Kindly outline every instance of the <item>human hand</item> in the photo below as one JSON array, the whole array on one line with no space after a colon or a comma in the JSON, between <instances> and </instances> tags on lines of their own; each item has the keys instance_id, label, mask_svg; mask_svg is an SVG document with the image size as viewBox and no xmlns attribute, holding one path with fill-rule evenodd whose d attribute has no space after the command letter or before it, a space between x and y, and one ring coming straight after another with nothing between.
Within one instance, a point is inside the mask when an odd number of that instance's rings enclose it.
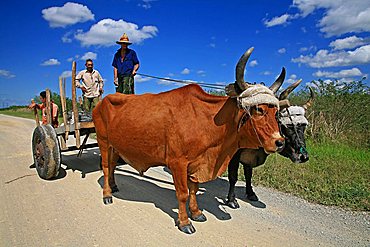
<instances>
[{"instance_id":1,"label":"human hand","mask_svg":"<svg viewBox=\"0 0 370 247\"><path fill-rule=\"evenodd\" d=\"M100 88L99 90L101 96L104 92L103 88Z\"/></svg>"},{"instance_id":2,"label":"human hand","mask_svg":"<svg viewBox=\"0 0 370 247\"><path fill-rule=\"evenodd\" d=\"M118 86L118 78L114 78L114 82L115 86Z\"/></svg>"},{"instance_id":3,"label":"human hand","mask_svg":"<svg viewBox=\"0 0 370 247\"><path fill-rule=\"evenodd\" d=\"M28 104L28 108L31 109L35 108L36 107L36 103L34 102L32 102L29 106Z\"/></svg>"},{"instance_id":4,"label":"human hand","mask_svg":"<svg viewBox=\"0 0 370 247\"><path fill-rule=\"evenodd\" d=\"M88 91L87 90L85 87L81 87L81 89L84 93Z\"/></svg>"},{"instance_id":5,"label":"human hand","mask_svg":"<svg viewBox=\"0 0 370 247\"><path fill-rule=\"evenodd\" d=\"M135 76L137 72L135 70L132 72L132 76Z\"/></svg>"}]
</instances>

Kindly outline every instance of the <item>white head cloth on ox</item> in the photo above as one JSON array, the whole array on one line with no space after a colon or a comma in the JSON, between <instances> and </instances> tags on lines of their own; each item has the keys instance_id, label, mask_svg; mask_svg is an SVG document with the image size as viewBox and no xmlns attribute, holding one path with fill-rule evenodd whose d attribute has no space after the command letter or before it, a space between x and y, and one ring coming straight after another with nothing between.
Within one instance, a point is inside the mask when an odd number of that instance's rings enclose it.
<instances>
[{"instance_id":1,"label":"white head cloth on ox","mask_svg":"<svg viewBox=\"0 0 370 247\"><path fill-rule=\"evenodd\" d=\"M279 110L279 101L275 96L272 90L271 90L267 87L260 84L256 84L249 87L245 90L237 97L238 101L242 108L246 110L253 106L255 106L261 104L268 104L276 106Z\"/></svg>"},{"instance_id":2,"label":"white head cloth on ox","mask_svg":"<svg viewBox=\"0 0 370 247\"><path fill-rule=\"evenodd\" d=\"M305 111L303 107L297 106L290 106L290 107L283 109L279 114L279 119L281 123L282 124L286 126L289 125L305 124L308 125L308 121L305 117Z\"/></svg>"}]
</instances>

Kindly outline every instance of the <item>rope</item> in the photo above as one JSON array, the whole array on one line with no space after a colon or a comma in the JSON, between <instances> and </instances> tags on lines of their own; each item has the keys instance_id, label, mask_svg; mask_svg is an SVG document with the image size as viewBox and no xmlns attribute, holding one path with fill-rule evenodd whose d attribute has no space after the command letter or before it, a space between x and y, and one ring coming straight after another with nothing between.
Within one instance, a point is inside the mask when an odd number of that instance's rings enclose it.
<instances>
[{"instance_id":1,"label":"rope","mask_svg":"<svg viewBox=\"0 0 370 247\"><path fill-rule=\"evenodd\" d=\"M137 73L137 75L140 75L146 77L157 79L174 82L186 84L197 84L203 87L212 88L214 89L225 90L225 87L226 85L213 84L209 83L203 83L191 81L182 80L166 78L149 75L140 73Z\"/></svg>"}]
</instances>

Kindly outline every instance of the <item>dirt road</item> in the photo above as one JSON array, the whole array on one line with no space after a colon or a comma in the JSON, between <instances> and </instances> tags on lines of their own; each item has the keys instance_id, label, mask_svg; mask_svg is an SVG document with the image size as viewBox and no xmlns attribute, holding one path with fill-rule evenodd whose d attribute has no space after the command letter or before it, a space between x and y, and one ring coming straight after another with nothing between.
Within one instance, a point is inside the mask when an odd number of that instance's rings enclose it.
<instances>
[{"instance_id":1,"label":"dirt road","mask_svg":"<svg viewBox=\"0 0 370 247\"><path fill-rule=\"evenodd\" d=\"M227 192L227 180L221 179L202 185L197 199L209 221L202 223L192 222L198 232L192 235L181 233L174 224L177 214L177 202L171 175L161 167L151 169L142 177L127 165L117 167L116 180L120 192L114 194L113 204L105 206L102 201L102 173L98 170L99 149L91 149L84 153L82 158L77 158L75 152L62 154L63 164L60 176L52 181L46 181L39 178L34 169L28 168L33 162L31 151L31 138L35 123L31 120L0 115L0 246L188 246L370 246L369 217L368 213L354 213L338 209L314 205L292 196L261 187L255 189L261 201L253 204L243 200L243 183L239 183L236 190L241 208L236 210L223 206L222 201Z\"/></svg>"}]
</instances>

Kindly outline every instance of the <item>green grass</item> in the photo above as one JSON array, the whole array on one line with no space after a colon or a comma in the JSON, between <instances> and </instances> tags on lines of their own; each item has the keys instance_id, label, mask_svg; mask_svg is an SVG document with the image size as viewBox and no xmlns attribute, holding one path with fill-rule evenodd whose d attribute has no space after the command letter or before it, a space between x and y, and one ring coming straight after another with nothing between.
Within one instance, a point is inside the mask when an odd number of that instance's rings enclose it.
<instances>
[{"instance_id":1,"label":"green grass","mask_svg":"<svg viewBox=\"0 0 370 247\"><path fill-rule=\"evenodd\" d=\"M370 197L370 154L369 150L363 149L355 149L344 145L332 144L315 144L309 141L308 146L310 156L310 160L306 163L302 164L294 164L289 160L277 154L271 155L267 159L266 164L254 169L253 183L256 185L261 185L274 188L280 191L287 192L305 199L311 202L319 203L325 205L331 205L354 210L369 211L370 207L369 201ZM238 174L243 174L241 169Z\"/></svg>"},{"instance_id":2,"label":"green grass","mask_svg":"<svg viewBox=\"0 0 370 247\"><path fill-rule=\"evenodd\" d=\"M12 107L10 108L0 109L0 114L10 115L13 116L26 118L31 119L35 119L33 111L25 107L19 108L21 107ZM41 120L41 116L40 114L40 118Z\"/></svg>"}]
</instances>

